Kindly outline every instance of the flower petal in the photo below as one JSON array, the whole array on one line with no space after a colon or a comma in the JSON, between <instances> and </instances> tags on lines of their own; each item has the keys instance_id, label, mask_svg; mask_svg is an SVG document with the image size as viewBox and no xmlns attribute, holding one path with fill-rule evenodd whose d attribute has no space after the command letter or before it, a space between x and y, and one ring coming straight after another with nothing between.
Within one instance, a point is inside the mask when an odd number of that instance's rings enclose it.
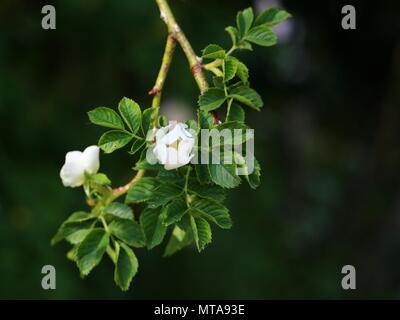
<instances>
[{"instance_id":1,"label":"flower petal","mask_svg":"<svg viewBox=\"0 0 400 320\"><path fill-rule=\"evenodd\" d=\"M164 165L167 161L167 146L164 144L160 144L162 143L158 144L154 147L153 152L160 163Z\"/></svg>"},{"instance_id":2,"label":"flower petal","mask_svg":"<svg viewBox=\"0 0 400 320\"><path fill-rule=\"evenodd\" d=\"M72 151L67 153L65 159L65 163L75 162L80 163L81 163L83 157L83 153L80 151Z\"/></svg>"},{"instance_id":3,"label":"flower petal","mask_svg":"<svg viewBox=\"0 0 400 320\"><path fill-rule=\"evenodd\" d=\"M185 140L186 139L192 139L195 137L187 130L188 126L185 124L181 123L177 124L181 127L181 133L182 131L181 139Z\"/></svg>"},{"instance_id":4,"label":"flower petal","mask_svg":"<svg viewBox=\"0 0 400 320\"><path fill-rule=\"evenodd\" d=\"M156 137L156 141L157 143L161 142L162 138L168 133L168 127L161 127L163 128L159 128L156 132L155 137Z\"/></svg>"},{"instance_id":5,"label":"flower petal","mask_svg":"<svg viewBox=\"0 0 400 320\"><path fill-rule=\"evenodd\" d=\"M178 153L176 149L171 147L167 148L167 161L165 164L164 168L167 170L172 170L182 166L178 161Z\"/></svg>"},{"instance_id":6,"label":"flower petal","mask_svg":"<svg viewBox=\"0 0 400 320\"><path fill-rule=\"evenodd\" d=\"M178 124L176 124L170 132L161 139L161 142L168 145L172 144L181 138L181 139L185 137L185 136L180 125Z\"/></svg>"},{"instance_id":7,"label":"flower petal","mask_svg":"<svg viewBox=\"0 0 400 320\"><path fill-rule=\"evenodd\" d=\"M99 157L100 148L96 146L89 146L84 150L83 155L83 164L84 168L88 173L93 174L97 173L99 169L100 166Z\"/></svg>"},{"instance_id":8,"label":"flower petal","mask_svg":"<svg viewBox=\"0 0 400 320\"><path fill-rule=\"evenodd\" d=\"M66 187L77 187L82 185L84 181L84 169L81 162L79 161L69 161L65 163L60 172L60 176L62 180L63 185Z\"/></svg>"},{"instance_id":9,"label":"flower petal","mask_svg":"<svg viewBox=\"0 0 400 320\"><path fill-rule=\"evenodd\" d=\"M185 165L190 162L190 161L193 156L193 154L191 158L191 153L192 153L194 145L194 139L187 139L189 140L184 140L179 143L178 150L178 162L183 165Z\"/></svg>"}]
</instances>

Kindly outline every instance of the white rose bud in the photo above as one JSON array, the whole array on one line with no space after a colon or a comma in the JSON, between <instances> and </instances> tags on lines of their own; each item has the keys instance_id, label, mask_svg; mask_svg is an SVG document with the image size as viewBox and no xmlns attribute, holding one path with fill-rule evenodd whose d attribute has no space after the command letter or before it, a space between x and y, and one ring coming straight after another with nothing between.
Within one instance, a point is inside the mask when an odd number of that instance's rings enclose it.
<instances>
[{"instance_id":1,"label":"white rose bud","mask_svg":"<svg viewBox=\"0 0 400 320\"><path fill-rule=\"evenodd\" d=\"M71 151L66 154L65 163L60 171L60 175L62 182L65 187L78 187L84 184L85 177L85 171L90 174L96 174L98 170L100 165L99 160L99 153L100 149L96 146L88 146L83 152L77 151Z\"/></svg>"},{"instance_id":2,"label":"white rose bud","mask_svg":"<svg viewBox=\"0 0 400 320\"><path fill-rule=\"evenodd\" d=\"M194 155L192 152L195 144L195 137L187 130L187 125L180 123L172 124L158 129L156 133L156 140L153 152L159 162L163 165L166 170L172 170L185 165L190 162Z\"/></svg>"}]
</instances>

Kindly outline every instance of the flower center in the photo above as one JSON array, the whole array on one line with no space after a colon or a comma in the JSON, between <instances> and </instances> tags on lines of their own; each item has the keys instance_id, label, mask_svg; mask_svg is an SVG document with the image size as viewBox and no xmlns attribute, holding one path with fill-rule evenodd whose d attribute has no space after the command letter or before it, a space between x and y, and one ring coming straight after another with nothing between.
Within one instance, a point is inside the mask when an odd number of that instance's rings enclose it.
<instances>
[{"instance_id":1,"label":"flower center","mask_svg":"<svg viewBox=\"0 0 400 320\"><path fill-rule=\"evenodd\" d=\"M178 146L179 144L182 140L183 139L179 138L173 143L166 146L169 147L176 149L177 150L178 150Z\"/></svg>"}]
</instances>

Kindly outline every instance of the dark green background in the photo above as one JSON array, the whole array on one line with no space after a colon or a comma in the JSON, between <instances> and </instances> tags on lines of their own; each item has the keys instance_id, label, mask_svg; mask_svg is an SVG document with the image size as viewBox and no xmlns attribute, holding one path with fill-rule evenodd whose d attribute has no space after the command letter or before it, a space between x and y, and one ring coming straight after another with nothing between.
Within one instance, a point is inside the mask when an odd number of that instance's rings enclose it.
<instances>
[{"instance_id":1,"label":"dark green background","mask_svg":"<svg viewBox=\"0 0 400 320\"><path fill-rule=\"evenodd\" d=\"M124 294L114 286L112 264L106 259L85 280L81 280L76 266L65 258L67 244L51 247L49 241L60 223L74 210L86 208L81 190L62 187L59 175L66 151L82 150L85 146L96 143L101 131L88 123L86 112L99 105L115 107L122 96L132 97L144 107L152 102L146 93L152 86L158 71L166 34L154 0L75 0L47 2L55 4L57 11L57 28L54 32L41 30L41 1L0 0L0 298L369 298L398 298L400 294L400 147L400 51L399 4L394 1L348 1L357 7L357 30L344 31L340 25L342 1L284 1L284 6L293 14L291 39L272 48L257 48L254 53L244 52L239 55L251 68L251 83L265 99L265 107L260 114L249 109L248 121L256 133L256 155L262 165L262 185L255 193L246 184L231 192L228 201L234 221L234 229L227 231L214 230L213 243L200 255L192 247L171 258L161 258L162 247L151 251L137 250L141 268L129 292ZM230 44L224 27L234 22L236 12L250 5L250 1L219 1L170 0L179 21L197 52L209 43ZM198 92L182 53L178 50L167 83L164 100L179 99L195 109ZM101 156L102 171L109 173L116 186L130 179L133 161L125 152ZM357 270L357 290L347 293L340 287L342 265L353 264ZM41 289L41 267L46 264L55 265L57 272L57 289L49 292Z\"/></svg>"}]
</instances>

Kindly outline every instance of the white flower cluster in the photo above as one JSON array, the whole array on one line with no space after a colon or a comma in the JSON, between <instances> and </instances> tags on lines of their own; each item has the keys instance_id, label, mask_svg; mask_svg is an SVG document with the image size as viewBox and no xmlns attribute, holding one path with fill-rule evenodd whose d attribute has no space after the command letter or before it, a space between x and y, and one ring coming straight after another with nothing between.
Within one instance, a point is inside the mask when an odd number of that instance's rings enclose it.
<instances>
[{"instance_id":1,"label":"white flower cluster","mask_svg":"<svg viewBox=\"0 0 400 320\"><path fill-rule=\"evenodd\" d=\"M155 143L152 148L153 153L166 170L172 170L188 164L193 157L193 150L195 143L195 138L187 129L187 125L180 123L175 123L158 129L155 134ZM97 173L100 166L99 155L100 149L96 146L88 146L83 152L79 151L71 151L66 154L65 163L60 171L60 175L63 185L67 187L78 187L83 185L85 181L85 172L92 175Z\"/></svg>"}]
</instances>

